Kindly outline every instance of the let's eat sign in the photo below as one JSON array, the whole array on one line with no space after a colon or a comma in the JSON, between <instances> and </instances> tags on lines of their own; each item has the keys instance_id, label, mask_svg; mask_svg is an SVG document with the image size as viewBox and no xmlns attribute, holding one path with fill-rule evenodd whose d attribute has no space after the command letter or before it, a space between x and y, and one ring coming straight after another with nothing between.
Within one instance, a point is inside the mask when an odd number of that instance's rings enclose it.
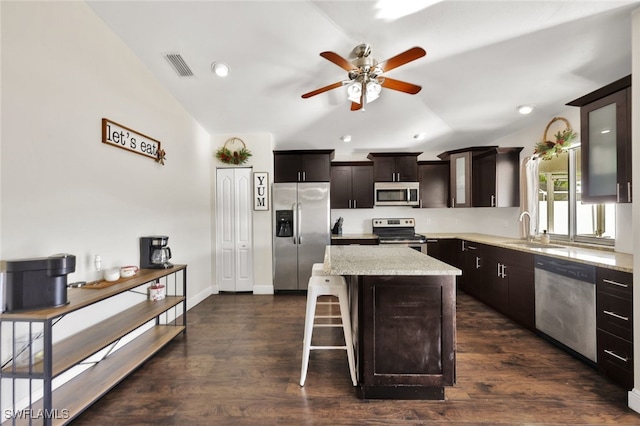
<instances>
[{"instance_id":1,"label":"let's eat sign","mask_svg":"<svg viewBox=\"0 0 640 426\"><path fill-rule=\"evenodd\" d=\"M154 159L157 162L164 164L165 153L161 146L160 142L150 137L105 118L102 118L102 142L114 146Z\"/></svg>"}]
</instances>

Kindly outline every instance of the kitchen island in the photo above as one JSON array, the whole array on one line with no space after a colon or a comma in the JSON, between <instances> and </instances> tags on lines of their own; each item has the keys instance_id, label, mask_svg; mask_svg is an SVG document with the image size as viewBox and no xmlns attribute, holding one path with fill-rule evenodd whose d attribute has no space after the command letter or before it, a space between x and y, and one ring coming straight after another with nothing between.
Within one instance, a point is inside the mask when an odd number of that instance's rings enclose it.
<instances>
[{"instance_id":1,"label":"kitchen island","mask_svg":"<svg viewBox=\"0 0 640 426\"><path fill-rule=\"evenodd\" d=\"M421 399L444 400L444 387L455 384L456 347L456 293L455 276L462 274L459 269L407 247L397 246L326 246L324 262L324 271L329 274L345 276L349 285L350 303L358 381L358 397L365 399Z\"/></svg>"}]
</instances>

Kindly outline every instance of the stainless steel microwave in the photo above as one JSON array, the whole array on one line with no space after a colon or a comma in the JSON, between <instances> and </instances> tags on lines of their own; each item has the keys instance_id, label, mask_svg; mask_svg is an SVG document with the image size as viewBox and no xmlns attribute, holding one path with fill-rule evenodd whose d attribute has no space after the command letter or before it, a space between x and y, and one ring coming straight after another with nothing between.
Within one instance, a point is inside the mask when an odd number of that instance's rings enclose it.
<instances>
[{"instance_id":1,"label":"stainless steel microwave","mask_svg":"<svg viewBox=\"0 0 640 426\"><path fill-rule=\"evenodd\" d=\"M374 182L375 206L419 206L419 182Z\"/></svg>"}]
</instances>

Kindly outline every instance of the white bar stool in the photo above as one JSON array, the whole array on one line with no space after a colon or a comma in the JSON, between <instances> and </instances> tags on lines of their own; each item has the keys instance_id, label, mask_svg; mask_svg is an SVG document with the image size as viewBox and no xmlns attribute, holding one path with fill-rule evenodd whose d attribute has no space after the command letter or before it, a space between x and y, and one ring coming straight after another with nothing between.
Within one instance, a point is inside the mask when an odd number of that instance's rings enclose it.
<instances>
[{"instance_id":1,"label":"white bar stool","mask_svg":"<svg viewBox=\"0 0 640 426\"><path fill-rule=\"evenodd\" d=\"M335 275L312 275L309 280L303 344L302 366L301 371L300 386L304 386L306 378L310 353L311 350L326 350L337 349L346 350L347 354L351 378L354 386L357 385L355 369L355 363L348 300L347 285L343 276ZM342 327L345 341L345 346L311 346L313 327ZM316 316L315 314L317 299L321 296L333 296L338 298L340 309L340 315ZM341 318L341 324L315 324L315 318Z\"/></svg>"},{"instance_id":2,"label":"white bar stool","mask_svg":"<svg viewBox=\"0 0 640 426\"><path fill-rule=\"evenodd\" d=\"M314 263L312 267L312 276L322 276L327 275L324 271L324 264L322 263Z\"/></svg>"}]
</instances>

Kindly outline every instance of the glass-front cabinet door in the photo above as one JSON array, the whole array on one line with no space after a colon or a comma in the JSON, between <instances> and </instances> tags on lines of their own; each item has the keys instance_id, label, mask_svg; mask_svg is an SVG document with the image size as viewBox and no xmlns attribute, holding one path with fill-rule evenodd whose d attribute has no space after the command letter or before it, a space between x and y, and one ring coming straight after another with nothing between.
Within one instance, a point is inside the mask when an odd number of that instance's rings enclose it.
<instances>
[{"instance_id":1,"label":"glass-front cabinet door","mask_svg":"<svg viewBox=\"0 0 640 426\"><path fill-rule=\"evenodd\" d=\"M450 173L451 183L450 187L451 195L451 207L471 207L471 165L471 152L463 152L450 155Z\"/></svg>"},{"instance_id":2,"label":"glass-front cabinet door","mask_svg":"<svg viewBox=\"0 0 640 426\"><path fill-rule=\"evenodd\" d=\"M586 203L631 202L631 170L630 159L631 155L630 130L630 94L628 89L624 89L581 107L582 185L582 201Z\"/></svg>"}]
</instances>

